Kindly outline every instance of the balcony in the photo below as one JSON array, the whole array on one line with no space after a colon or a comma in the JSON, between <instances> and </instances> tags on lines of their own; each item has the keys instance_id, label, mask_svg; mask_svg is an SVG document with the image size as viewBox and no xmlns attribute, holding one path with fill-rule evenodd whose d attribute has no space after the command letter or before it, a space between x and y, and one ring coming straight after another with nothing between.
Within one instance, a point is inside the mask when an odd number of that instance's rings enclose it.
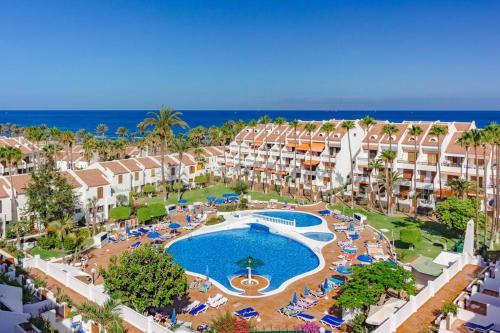
<instances>
[{"instance_id":1,"label":"balcony","mask_svg":"<svg viewBox=\"0 0 500 333\"><path fill-rule=\"evenodd\" d=\"M416 182L416 187L419 189L426 189L430 190L434 188L434 185L432 180L430 178L429 180L419 181Z\"/></svg>"}]
</instances>

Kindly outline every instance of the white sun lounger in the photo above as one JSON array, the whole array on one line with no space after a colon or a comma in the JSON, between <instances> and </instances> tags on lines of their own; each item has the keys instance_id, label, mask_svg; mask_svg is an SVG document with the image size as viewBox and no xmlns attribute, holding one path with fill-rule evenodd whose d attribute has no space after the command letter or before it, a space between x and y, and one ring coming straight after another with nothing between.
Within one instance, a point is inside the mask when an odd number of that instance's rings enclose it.
<instances>
[{"instance_id":1,"label":"white sun lounger","mask_svg":"<svg viewBox=\"0 0 500 333\"><path fill-rule=\"evenodd\" d=\"M189 312L190 311L199 305L200 305L200 302L197 300L196 300L192 302L183 308L184 313L185 312Z\"/></svg>"}]
</instances>

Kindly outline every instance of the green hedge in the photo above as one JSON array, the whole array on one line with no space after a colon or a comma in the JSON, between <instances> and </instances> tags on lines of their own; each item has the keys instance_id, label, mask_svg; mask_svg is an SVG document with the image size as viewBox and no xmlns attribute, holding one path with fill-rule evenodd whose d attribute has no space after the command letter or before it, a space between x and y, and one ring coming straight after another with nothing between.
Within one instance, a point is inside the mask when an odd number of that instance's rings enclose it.
<instances>
[{"instance_id":1,"label":"green hedge","mask_svg":"<svg viewBox=\"0 0 500 333\"><path fill-rule=\"evenodd\" d=\"M118 207L115 207L109 210L109 217L117 221L122 221L127 219L130 217L131 211L130 207L122 206Z\"/></svg>"},{"instance_id":2,"label":"green hedge","mask_svg":"<svg viewBox=\"0 0 500 333\"><path fill-rule=\"evenodd\" d=\"M152 204L148 207L143 207L138 209L137 212L137 216L140 222L148 222L156 218L160 218L166 214L166 210L163 204L156 203L158 204Z\"/></svg>"}]
</instances>

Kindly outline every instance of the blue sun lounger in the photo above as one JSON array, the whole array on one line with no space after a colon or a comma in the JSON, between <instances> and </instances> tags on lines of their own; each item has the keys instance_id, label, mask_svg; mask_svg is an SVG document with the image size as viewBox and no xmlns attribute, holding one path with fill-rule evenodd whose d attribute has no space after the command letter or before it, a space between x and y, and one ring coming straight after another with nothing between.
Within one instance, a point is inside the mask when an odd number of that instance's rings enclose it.
<instances>
[{"instance_id":1,"label":"blue sun lounger","mask_svg":"<svg viewBox=\"0 0 500 333\"><path fill-rule=\"evenodd\" d=\"M297 318L304 321L309 322L315 321L315 317L311 315L304 313L300 313L296 315Z\"/></svg>"},{"instance_id":2,"label":"blue sun lounger","mask_svg":"<svg viewBox=\"0 0 500 333\"><path fill-rule=\"evenodd\" d=\"M494 324L492 323L486 326L481 325L471 322L466 322L464 325L464 326L469 332L480 333L485 333L489 332L490 329L493 328Z\"/></svg>"},{"instance_id":3,"label":"blue sun lounger","mask_svg":"<svg viewBox=\"0 0 500 333\"><path fill-rule=\"evenodd\" d=\"M140 246L141 244L141 242L139 241L136 242L131 245L131 248L135 248L134 249Z\"/></svg>"},{"instance_id":4,"label":"blue sun lounger","mask_svg":"<svg viewBox=\"0 0 500 333\"><path fill-rule=\"evenodd\" d=\"M118 243L118 240L111 236L109 236L108 239L109 242L117 244L115 243Z\"/></svg>"},{"instance_id":5,"label":"blue sun lounger","mask_svg":"<svg viewBox=\"0 0 500 333\"><path fill-rule=\"evenodd\" d=\"M341 326L344 322L343 320L338 318L334 316L329 315L325 315L321 320L321 324L322 323L329 326L333 328L337 328Z\"/></svg>"},{"instance_id":6,"label":"blue sun lounger","mask_svg":"<svg viewBox=\"0 0 500 333\"><path fill-rule=\"evenodd\" d=\"M246 313L252 312L256 312L255 311L252 307L248 307L237 311L234 311L234 314L238 316L242 315Z\"/></svg>"},{"instance_id":7,"label":"blue sun lounger","mask_svg":"<svg viewBox=\"0 0 500 333\"><path fill-rule=\"evenodd\" d=\"M241 318L247 320L249 320L253 318L259 317L259 313L255 311L251 312L248 312L242 315L240 315Z\"/></svg>"},{"instance_id":8,"label":"blue sun lounger","mask_svg":"<svg viewBox=\"0 0 500 333\"><path fill-rule=\"evenodd\" d=\"M138 231L143 234L145 234L149 233L149 230L148 230L144 228L139 228Z\"/></svg>"},{"instance_id":9,"label":"blue sun lounger","mask_svg":"<svg viewBox=\"0 0 500 333\"><path fill-rule=\"evenodd\" d=\"M196 307L188 312L190 315L194 315L195 316L207 310L208 308L209 307L205 304L201 304Z\"/></svg>"}]
</instances>

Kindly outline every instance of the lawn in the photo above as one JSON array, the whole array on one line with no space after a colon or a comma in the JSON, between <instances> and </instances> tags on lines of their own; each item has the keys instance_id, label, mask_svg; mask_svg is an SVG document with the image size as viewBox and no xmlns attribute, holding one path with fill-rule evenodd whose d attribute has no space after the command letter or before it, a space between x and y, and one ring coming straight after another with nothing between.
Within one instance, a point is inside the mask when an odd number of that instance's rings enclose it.
<instances>
[{"instance_id":1,"label":"lawn","mask_svg":"<svg viewBox=\"0 0 500 333\"><path fill-rule=\"evenodd\" d=\"M181 198L187 200L188 204L191 204L195 202L207 202L207 196L213 196L220 198L225 193L233 193L234 191L231 187L221 184L217 184L204 188L199 188L191 190L192 191L183 192ZM296 202L292 197L281 197L275 192L265 194L262 192L253 192L251 191L247 193L252 197L253 200L260 200L267 201L271 199L276 199L280 201L287 200L290 202ZM136 201L139 203L163 203L163 197L161 193L160 194L151 198L141 198ZM177 204L177 193L170 193L166 203L171 204Z\"/></svg>"},{"instance_id":2,"label":"lawn","mask_svg":"<svg viewBox=\"0 0 500 333\"><path fill-rule=\"evenodd\" d=\"M39 255L40 255L41 259L47 260L51 258L56 258L61 257L64 255L64 251L57 249L51 249L49 250L43 249L39 247L34 247L29 251L32 256Z\"/></svg>"},{"instance_id":3,"label":"lawn","mask_svg":"<svg viewBox=\"0 0 500 333\"><path fill-rule=\"evenodd\" d=\"M394 238L398 259L404 262L412 259L417 255L422 255L434 258L443 250L443 245L446 244L447 249L450 251L458 239L451 235L444 226L438 223L434 222L415 221L411 218L402 216L386 216L382 214L362 209L355 208L354 212L358 212L364 214L368 219L368 224L380 230L383 229L389 230L383 233L391 240ZM417 226L422 232L422 239L420 243L416 245L414 249L410 250L407 245L399 240L399 230L409 226ZM343 211L344 214L349 215L353 213L350 207L343 205L332 205L331 208Z\"/></svg>"}]
</instances>

